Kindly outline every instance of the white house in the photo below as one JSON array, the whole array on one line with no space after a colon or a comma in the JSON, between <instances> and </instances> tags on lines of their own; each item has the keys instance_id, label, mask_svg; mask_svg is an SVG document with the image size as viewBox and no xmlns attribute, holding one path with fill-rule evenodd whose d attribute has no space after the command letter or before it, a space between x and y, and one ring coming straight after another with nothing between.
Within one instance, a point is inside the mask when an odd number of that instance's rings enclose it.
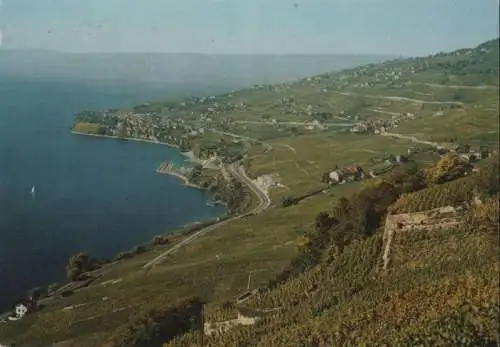
<instances>
[{"instance_id":1,"label":"white house","mask_svg":"<svg viewBox=\"0 0 500 347\"><path fill-rule=\"evenodd\" d=\"M15 313L16 317L20 319L27 315L28 311L29 313L29 306L23 303L21 304L16 305L15 309Z\"/></svg>"},{"instance_id":2,"label":"white house","mask_svg":"<svg viewBox=\"0 0 500 347\"><path fill-rule=\"evenodd\" d=\"M341 181L342 181L342 176L340 172L338 171L331 171L329 175L330 180L337 183Z\"/></svg>"},{"instance_id":3,"label":"white house","mask_svg":"<svg viewBox=\"0 0 500 347\"><path fill-rule=\"evenodd\" d=\"M36 302L29 300L28 301L22 302L15 305L13 314L8 317L9 320L14 321L18 320L23 318L32 311L36 304Z\"/></svg>"}]
</instances>

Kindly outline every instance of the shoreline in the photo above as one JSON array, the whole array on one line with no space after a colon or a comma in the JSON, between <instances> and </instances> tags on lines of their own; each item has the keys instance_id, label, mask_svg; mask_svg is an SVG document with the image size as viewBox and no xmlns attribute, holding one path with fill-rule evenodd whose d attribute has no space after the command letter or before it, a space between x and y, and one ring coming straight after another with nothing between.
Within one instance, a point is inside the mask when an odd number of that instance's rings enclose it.
<instances>
[{"instance_id":1,"label":"shoreline","mask_svg":"<svg viewBox=\"0 0 500 347\"><path fill-rule=\"evenodd\" d=\"M201 190L205 190L207 189L203 187L190 182L188 178L180 173L173 171L170 170L166 171L162 171L158 168L156 171L157 173L167 175L173 176L179 178L183 181L182 185L184 186Z\"/></svg>"},{"instance_id":2,"label":"shoreline","mask_svg":"<svg viewBox=\"0 0 500 347\"><path fill-rule=\"evenodd\" d=\"M121 137L112 135L108 135L88 133L71 130L71 134L101 138L105 138L119 140L127 140L162 145L181 150L180 147L176 145L164 142L146 139L129 137ZM207 190L204 187L191 183L188 178L183 175L179 173L170 171L168 172L160 172L157 168L156 172L161 174L165 174L177 177L183 181L182 185L186 187L202 190ZM204 164L201 160L195 157L192 151L188 151L186 152L180 151L180 154L186 157L186 161L199 164Z\"/></svg>"},{"instance_id":3,"label":"shoreline","mask_svg":"<svg viewBox=\"0 0 500 347\"><path fill-rule=\"evenodd\" d=\"M71 134L86 136L114 139L141 142L149 143L154 144L163 145L174 148L180 149L180 147L176 145L164 142L146 139L130 137L122 137L111 135L107 135L88 133L71 130ZM180 152L183 153L185 152Z\"/></svg>"}]
</instances>

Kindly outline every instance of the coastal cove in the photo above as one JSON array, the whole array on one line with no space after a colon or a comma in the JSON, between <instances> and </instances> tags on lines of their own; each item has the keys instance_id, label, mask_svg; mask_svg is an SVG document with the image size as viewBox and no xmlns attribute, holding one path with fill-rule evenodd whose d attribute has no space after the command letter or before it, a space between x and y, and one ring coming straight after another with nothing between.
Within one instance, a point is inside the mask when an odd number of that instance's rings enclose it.
<instances>
[{"instance_id":1,"label":"coastal cove","mask_svg":"<svg viewBox=\"0 0 500 347\"><path fill-rule=\"evenodd\" d=\"M225 213L224 205L207 206L211 198L205 190L186 188L177 177L159 174L155 171L162 162L170 161L179 166L190 166L189 162L179 149L168 146L158 146L142 141L124 141L77 136L69 132L74 120L74 113L82 109L99 109L110 106L125 107L166 94L164 90L148 90L143 86L134 93L129 85L123 94L119 88L111 90L96 84L92 86L75 82L49 82L8 80L0 82L2 101L0 107L0 310L10 309L14 301L23 296L31 288L64 280L68 257L78 252L86 252L93 256L111 259L119 252L129 250L137 245L147 243L155 235L164 234L194 222L210 220ZM31 186L36 186L36 195L30 195Z\"/></svg>"},{"instance_id":2,"label":"coastal cove","mask_svg":"<svg viewBox=\"0 0 500 347\"><path fill-rule=\"evenodd\" d=\"M73 130L70 132L75 135L95 137L100 138L107 139L111 139L123 141L133 141L154 144L167 146L173 148L179 149L180 150L178 145L172 144L162 142L145 139L129 137L122 137L107 135L94 134L81 132ZM184 162L178 163L183 167L190 167L195 164L200 162L192 155L192 152L180 152L185 158ZM188 178L183 175L179 173L173 172L169 172L168 175L176 177L183 181L183 186L198 189L204 189L204 188L190 182ZM157 170L158 173L165 173L158 170Z\"/></svg>"}]
</instances>

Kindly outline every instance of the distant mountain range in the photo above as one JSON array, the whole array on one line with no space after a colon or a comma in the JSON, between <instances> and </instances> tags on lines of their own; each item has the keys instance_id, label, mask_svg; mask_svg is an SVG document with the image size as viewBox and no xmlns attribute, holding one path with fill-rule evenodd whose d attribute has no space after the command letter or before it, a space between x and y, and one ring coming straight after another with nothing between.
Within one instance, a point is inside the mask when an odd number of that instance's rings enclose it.
<instances>
[{"instance_id":1,"label":"distant mountain range","mask_svg":"<svg viewBox=\"0 0 500 347\"><path fill-rule=\"evenodd\" d=\"M0 76L39 78L111 80L191 85L193 84L225 86L234 88L259 83L271 83L295 79L320 73L353 67L364 64L380 62L395 57L387 55L352 55L348 54L330 55L229 55L130 53L92 53L78 54L39 50L2 50L0 54Z\"/></svg>"}]
</instances>

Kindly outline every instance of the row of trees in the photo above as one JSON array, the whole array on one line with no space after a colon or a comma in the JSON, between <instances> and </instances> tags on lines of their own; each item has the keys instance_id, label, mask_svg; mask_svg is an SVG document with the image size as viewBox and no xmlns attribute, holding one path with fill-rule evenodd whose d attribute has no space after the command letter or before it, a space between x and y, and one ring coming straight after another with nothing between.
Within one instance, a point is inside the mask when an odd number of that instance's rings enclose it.
<instances>
[{"instance_id":1,"label":"row of trees","mask_svg":"<svg viewBox=\"0 0 500 347\"><path fill-rule=\"evenodd\" d=\"M292 277L319 263L324 255L326 249L333 244L339 252L356 239L362 239L372 236L376 231L388 210L389 206L395 202L401 194L418 190L425 187L425 174L415 166L398 167L384 180L378 180L371 183L349 197L341 197L332 212L321 212L316 216L314 228L298 240L298 255L292 260L290 264L275 280L270 283L272 287Z\"/></svg>"}]
</instances>

